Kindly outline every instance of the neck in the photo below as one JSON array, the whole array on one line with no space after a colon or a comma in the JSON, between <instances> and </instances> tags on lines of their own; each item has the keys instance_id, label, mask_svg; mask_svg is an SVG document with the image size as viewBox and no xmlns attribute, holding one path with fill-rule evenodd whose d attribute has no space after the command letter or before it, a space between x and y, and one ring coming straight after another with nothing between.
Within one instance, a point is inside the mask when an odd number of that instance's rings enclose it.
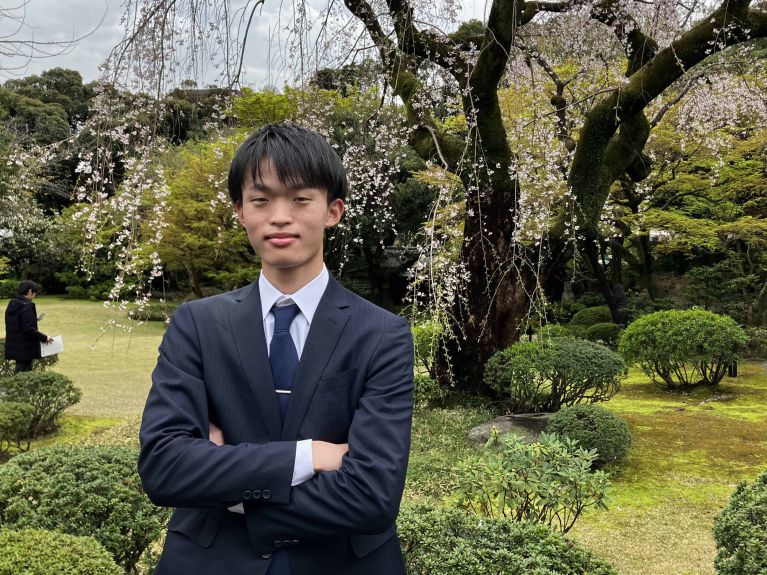
<instances>
[{"instance_id":1,"label":"neck","mask_svg":"<svg viewBox=\"0 0 767 575\"><path fill-rule=\"evenodd\" d=\"M293 294L316 278L321 273L323 266L323 261L320 259L319 263L310 267L294 268L277 268L270 266L266 266L262 267L261 273L265 275L266 279L277 289L284 294Z\"/></svg>"}]
</instances>

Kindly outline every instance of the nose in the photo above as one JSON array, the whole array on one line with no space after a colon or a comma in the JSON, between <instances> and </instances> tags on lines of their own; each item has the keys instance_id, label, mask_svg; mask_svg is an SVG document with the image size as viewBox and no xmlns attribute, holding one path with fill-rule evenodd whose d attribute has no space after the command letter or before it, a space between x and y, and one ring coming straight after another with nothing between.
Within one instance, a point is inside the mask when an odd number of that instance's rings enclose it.
<instances>
[{"instance_id":1,"label":"nose","mask_svg":"<svg viewBox=\"0 0 767 575\"><path fill-rule=\"evenodd\" d=\"M270 224L278 226L283 226L292 222L292 205L289 199L283 198L278 198L273 201L271 206L272 208L270 212Z\"/></svg>"}]
</instances>

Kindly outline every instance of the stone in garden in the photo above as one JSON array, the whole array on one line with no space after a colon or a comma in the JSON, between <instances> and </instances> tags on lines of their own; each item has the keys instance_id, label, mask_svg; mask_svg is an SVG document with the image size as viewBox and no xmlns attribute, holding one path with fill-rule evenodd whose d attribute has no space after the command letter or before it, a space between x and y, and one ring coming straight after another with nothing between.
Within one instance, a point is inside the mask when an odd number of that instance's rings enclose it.
<instances>
[{"instance_id":1,"label":"stone in garden","mask_svg":"<svg viewBox=\"0 0 767 575\"><path fill-rule=\"evenodd\" d=\"M522 437L526 443L531 443L537 440L539 435L545 428L552 413L531 413L529 414L518 414L502 416L491 421L480 425L470 430L468 434L468 439L472 442L480 444L486 443L490 436L491 431L493 427L497 428L499 435L504 435L512 433Z\"/></svg>"}]
</instances>

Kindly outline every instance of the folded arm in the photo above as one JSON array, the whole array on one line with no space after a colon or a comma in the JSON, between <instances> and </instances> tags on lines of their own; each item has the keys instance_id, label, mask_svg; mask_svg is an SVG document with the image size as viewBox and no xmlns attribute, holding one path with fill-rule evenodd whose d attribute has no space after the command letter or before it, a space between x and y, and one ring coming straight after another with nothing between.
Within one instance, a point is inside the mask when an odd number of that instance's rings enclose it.
<instances>
[{"instance_id":1,"label":"folded arm","mask_svg":"<svg viewBox=\"0 0 767 575\"><path fill-rule=\"evenodd\" d=\"M209 423L208 402L203 377L201 349L193 317L186 305L182 305L174 315L161 345L158 363L152 375L153 383L145 408L140 432L141 446L138 468L144 489L154 503L165 506L182 507L228 507L247 499L246 492L267 490L271 501L285 503L289 502L296 447L296 441L278 441L261 444L216 445L209 440Z\"/></svg>"},{"instance_id":2,"label":"folded arm","mask_svg":"<svg viewBox=\"0 0 767 575\"><path fill-rule=\"evenodd\" d=\"M413 347L408 323L403 320L384 330L368 367L366 385L353 418L348 437L349 452L344 456L340 469L318 474L311 479L293 488L290 502L285 504L254 504L246 506L251 540L268 548L276 535L313 539L331 536L382 532L395 522L404 486L409 449L412 412L413 368Z\"/></svg>"}]
</instances>

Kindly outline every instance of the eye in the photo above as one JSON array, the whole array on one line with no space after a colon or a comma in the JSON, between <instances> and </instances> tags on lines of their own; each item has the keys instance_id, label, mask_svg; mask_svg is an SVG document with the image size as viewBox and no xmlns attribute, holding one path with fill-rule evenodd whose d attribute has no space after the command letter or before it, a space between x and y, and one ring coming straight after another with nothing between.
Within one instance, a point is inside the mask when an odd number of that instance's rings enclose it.
<instances>
[{"instance_id":1,"label":"eye","mask_svg":"<svg viewBox=\"0 0 767 575\"><path fill-rule=\"evenodd\" d=\"M249 201L252 204L258 205L262 205L266 203L267 199L264 197L255 196L257 197L251 197Z\"/></svg>"},{"instance_id":2,"label":"eye","mask_svg":"<svg viewBox=\"0 0 767 575\"><path fill-rule=\"evenodd\" d=\"M300 197L295 198L295 201L300 204L303 204L308 203L312 201L311 198L303 196L298 196Z\"/></svg>"}]
</instances>

